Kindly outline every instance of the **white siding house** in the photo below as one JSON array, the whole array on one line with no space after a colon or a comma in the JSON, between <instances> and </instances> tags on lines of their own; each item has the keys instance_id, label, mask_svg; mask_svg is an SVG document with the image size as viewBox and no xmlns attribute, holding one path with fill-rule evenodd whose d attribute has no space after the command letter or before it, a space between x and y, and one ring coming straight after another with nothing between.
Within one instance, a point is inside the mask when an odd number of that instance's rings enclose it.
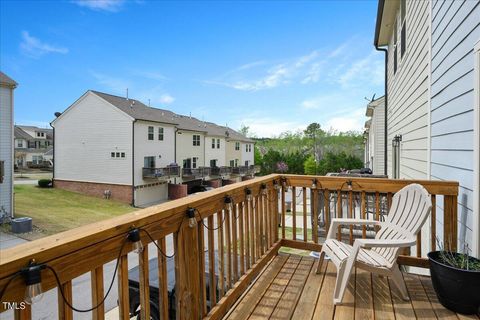
<instances>
[{"instance_id":1,"label":"white siding house","mask_svg":"<svg viewBox=\"0 0 480 320\"><path fill-rule=\"evenodd\" d=\"M0 219L4 217L13 217L14 213L13 192L13 117L14 95L14 90L18 84L15 81L0 71Z\"/></svg>"},{"instance_id":2,"label":"white siding house","mask_svg":"<svg viewBox=\"0 0 480 320\"><path fill-rule=\"evenodd\" d=\"M209 160L216 160L215 165L220 167L226 163L226 132L230 131L241 139L247 139L234 131L190 117L179 115L167 110L148 107L139 101L95 91L88 91L52 122L55 137L54 146L55 163L54 168L54 185L57 187L98 196L109 197L143 207L167 200L170 197L178 197L192 191L192 187L201 184L206 180L219 179L218 175L214 177L210 176L208 167L199 171L192 170L214 165ZM215 139L215 148L211 149L211 139ZM213 186L222 185L218 181Z\"/></svg>"},{"instance_id":3,"label":"white siding house","mask_svg":"<svg viewBox=\"0 0 480 320\"><path fill-rule=\"evenodd\" d=\"M365 155L366 156L365 165L371 169L375 175L385 175L385 164L384 166L385 154L385 109L384 96L369 103L366 110L366 115L369 119L366 124L366 131L367 137Z\"/></svg>"},{"instance_id":4,"label":"white siding house","mask_svg":"<svg viewBox=\"0 0 480 320\"><path fill-rule=\"evenodd\" d=\"M480 39L480 1L454 1L438 0L420 1L406 0L396 1L380 0L375 39L375 46L388 48L387 122L388 126L388 172L391 177L458 181L460 185L458 201L458 220L459 248L463 248L464 242L468 243L474 255L480 256L479 181L479 96L478 43ZM440 238L443 223L441 214L437 214L436 229ZM428 234L421 238L425 241L424 251L428 251ZM443 201L437 201L437 212L443 211ZM392 145L399 145L395 149Z\"/></svg>"}]
</instances>

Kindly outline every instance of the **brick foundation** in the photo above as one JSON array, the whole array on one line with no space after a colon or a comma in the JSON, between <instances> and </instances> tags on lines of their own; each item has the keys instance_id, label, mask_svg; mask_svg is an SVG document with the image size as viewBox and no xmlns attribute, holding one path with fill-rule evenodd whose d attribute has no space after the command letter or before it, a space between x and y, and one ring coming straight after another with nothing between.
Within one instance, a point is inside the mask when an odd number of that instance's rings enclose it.
<instances>
[{"instance_id":1,"label":"brick foundation","mask_svg":"<svg viewBox=\"0 0 480 320\"><path fill-rule=\"evenodd\" d=\"M220 179L216 179L212 180L206 181L207 185L214 188L218 188L222 186L222 180Z\"/></svg>"},{"instance_id":2,"label":"brick foundation","mask_svg":"<svg viewBox=\"0 0 480 320\"><path fill-rule=\"evenodd\" d=\"M104 190L110 190L111 194L110 199L111 199L130 204L132 203L133 199L132 187L128 185L121 185L101 183L87 182L74 181L62 180L55 179L53 183L54 187L57 188L92 196L100 198L104 198Z\"/></svg>"},{"instance_id":3,"label":"brick foundation","mask_svg":"<svg viewBox=\"0 0 480 320\"><path fill-rule=\"evenodd\" d=\"M188 188L189 187L185 184L173 184L169 183L168 186L168 198L171 200L182 198L187 196Z\"/></svg>"},{"instance_id":4,"label":"brick foundation","mask_svg":"<svg viewBox=\"0 0 480 320\"><path fill-rule=\"evenodd\" d=\"M251 176L243 176L241 180L244 181L250 180L255 178Z\"/></svg>"},{"instance_id":5,"label":"brick foundation","mask_svg":"<svg viewBox=\"0 0 480 320\"><path fill-rule=\"evenodd\" d=\"M223 180L222 181L222 185L224 186L236 183L237 181L234 179L225 179Z\"/></svg>"}]
</instances>

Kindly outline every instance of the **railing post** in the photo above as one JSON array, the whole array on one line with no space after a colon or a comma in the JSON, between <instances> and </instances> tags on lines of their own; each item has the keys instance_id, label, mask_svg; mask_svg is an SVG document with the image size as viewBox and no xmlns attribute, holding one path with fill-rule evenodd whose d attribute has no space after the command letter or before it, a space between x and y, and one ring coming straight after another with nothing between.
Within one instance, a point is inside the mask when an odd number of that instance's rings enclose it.
<instances>
[{"instance_id":1,"label":"railing post","mask_svg":"<svg viewBox=\"0 0 480 320\"><path fill-rule=\"evenodd\" d=\"M178 232L174 237L175 248L176 290L176 302L177 306L176 311L176 318L188 320L193 319L200 319L202 314L200 294L200 274L204 274L200 271L198 237L198 228L190 228L187 223L183 223Z\"/></svg>"},{"instance_id":2,"label":"railing post","mask_svg":"<svg viewBox=\"0 0 480 320\"><path fill-rule=\"evenodd\" d=\"M457 195L445 195L444 198L444 245L445 249L453 251L457 251L457 240L458 242L457 233L458 224L457 219Z\"/></svg>"}]
</instances>

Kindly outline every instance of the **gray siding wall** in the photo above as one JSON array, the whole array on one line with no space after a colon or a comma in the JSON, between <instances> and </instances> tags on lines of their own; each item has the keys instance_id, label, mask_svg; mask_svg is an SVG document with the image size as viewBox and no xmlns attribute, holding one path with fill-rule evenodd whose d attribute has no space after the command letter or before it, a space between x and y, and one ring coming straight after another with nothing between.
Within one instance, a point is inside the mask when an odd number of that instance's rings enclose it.
<instances>
[{"instance_id":1,"label":"gray siding wall","mask_svg":"<svg viewBox=\"0 0 480 320\"><path fill-rule=\"evenodd\" d=\"M13 138L12 134L13 130L12 128L13 124L13 89L1 86L0 89L0 160L5 162L5 174L3 183L0 184L0 217L6 214L6 215L13 216L12 200L13 168Z\"/></svg>"},{"instance_id":2,"label":"gray siding wall","mask_svg":"<svg viewBox=\"0 0 480 320\"><path fill-rule=\"evenodd\" d=\"M403 138L401 146L400 177L407 179L426 179L428 171L428 97L429 55L429 24L430 14L429 1L407 0L406 4L407 44L406 51L402 59L398 47L398 68L394 74L394 35L392 34L388 49L389 54L388 75L388 140L388 176L393 177L392 154L392 141L395 135L401 134ZM397 20L400 20L400 13L397 11ZM396 35L400 38L400 27Z\"/></svg>"},{"instance_id":3,"label":"gray siding wall","mask_svg":"<svg viewBox=\"0 0 480 320\"><path fill-rule=\"evenodd\" d=\"M460 185L458 203L458 207L460 249L464 239L472 245L473 205L473 171L474 123L473 119L474 97L474 58L473 49L475 44L480 38L480 4L479 0L456 1L432 0L432 33L431 123L431 179L459 181ZM441 211L436 225L440 237L443 223ZM438 206L437 210L444 210L442 201L437 201Z\"/></svg>"},{"instance_id":4,"label":"gray siding wall","mask_svg":"<svg viewBox=\"0 0 480 320\"><path fill-rule=\"evenodd\" d=\"M384 175L384 144L384 136L385 110L384 103L383 103L375 107L372 119L372 126L374 129L374 153L373 157L374 161L372 170L374 174L380 175Z\"/></svg>"}]
</instances>

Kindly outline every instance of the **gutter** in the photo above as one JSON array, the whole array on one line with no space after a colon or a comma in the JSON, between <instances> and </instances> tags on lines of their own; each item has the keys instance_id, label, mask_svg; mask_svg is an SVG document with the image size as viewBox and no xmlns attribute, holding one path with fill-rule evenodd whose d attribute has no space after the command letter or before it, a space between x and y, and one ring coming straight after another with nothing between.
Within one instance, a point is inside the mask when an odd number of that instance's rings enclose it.
<instances>
[{"instance_id":1,"label":"gutter","mask_svg":"<svg viewBox=\"0 0 480 320\"><path fill-rule=\"evenodd\" d=\"M387 172L388 154L388 129L387 125L388 95L388 50L384 48L380 48L378 45L378 41L383 13L384 8L385 0L379 0L378 4L376 24L375 32L374 45L376 50L384 52L385 57L384 59L385 63L384 72L384 106L384 175L388 176Z\"/></svg>"},{"instance_id":2,"label":"gutter","mask_svg":"<svg viewBox=\"0 0 480 320\"><path fill-rule=\"evenodd\" d=\"M134 158L135 152L135 124L137 120L135 118L132 123L132 203L132 207L135 207L135 167L134 162L135 156Z\"/></svg>"}]
</instances>

